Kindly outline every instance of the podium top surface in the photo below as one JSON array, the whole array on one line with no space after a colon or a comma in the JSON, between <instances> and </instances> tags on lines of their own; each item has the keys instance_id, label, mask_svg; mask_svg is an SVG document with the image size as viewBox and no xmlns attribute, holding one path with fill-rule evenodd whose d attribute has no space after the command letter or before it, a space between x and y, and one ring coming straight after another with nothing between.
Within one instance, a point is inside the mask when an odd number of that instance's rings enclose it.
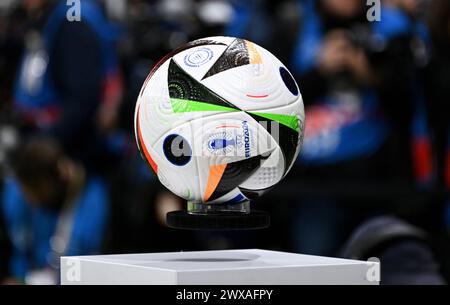
<instances>
[{"instance_id":1,"label":"podium top surface","mask_svg":"<svg viewBox=\"0 0 450 305\"><path fill-rule=\"evenodd\" d=\"M178 272L200 270L208 271L217 270L230 270L266 268L329 266L360 265L366 263L360 261L344 259L290 253L255 249L249 250L231 250L209 251L180 252L158 253L132 254L107 255L66 257L64 259L77 259L86 262L92 262L153 269Z\"/></svg>"}]
</instances>

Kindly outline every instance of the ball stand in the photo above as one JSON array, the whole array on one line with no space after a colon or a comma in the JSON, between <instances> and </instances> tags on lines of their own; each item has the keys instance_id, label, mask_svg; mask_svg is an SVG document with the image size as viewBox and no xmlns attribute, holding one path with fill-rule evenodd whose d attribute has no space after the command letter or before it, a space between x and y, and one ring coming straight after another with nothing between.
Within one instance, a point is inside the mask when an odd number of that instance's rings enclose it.
<instances>
[{"instance_id":1,"label":"ball stand","mask_svg":"<svg viewBox=\"0 0 450 305\"><path fill-rule=\"evenodd\" d=\"M171 228L193 230L247 230L268 228L270 224L270 217L269 213L262 211L250 210L250 201L245 201L241 203L227 204L209 204L188 202L186 211L177 211L169 212L166 217L166 223Z\"/></svg>"}]
</instances>

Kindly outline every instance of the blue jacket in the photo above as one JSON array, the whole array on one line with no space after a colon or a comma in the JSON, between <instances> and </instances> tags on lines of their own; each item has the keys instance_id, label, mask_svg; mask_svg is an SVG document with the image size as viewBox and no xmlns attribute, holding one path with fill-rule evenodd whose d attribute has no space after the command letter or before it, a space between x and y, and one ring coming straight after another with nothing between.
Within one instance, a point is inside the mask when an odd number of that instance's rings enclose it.
<instances>
[{"instance_id":1,"label":"blue jacket","mask_svg":"<svg viewBox=\"0 0 450 305\"><path fill-rule=\"evenodd\" d=\"M104 16L101 9L93 0L81 0L81 20L70 22L65 18L69 7L65 1L59 1L49 16L40 34L40 45L37 50L33 49L26 49L15 86L14 107L23 120L44 131L48 131L60 127L55 136L63 133L65 138L73 137L76 132L83 127L80 123L88 124L98 104L111 102L113 96L123 90L115 48L115 44L119 32ZM74 129L73 134L68 131Z\"/></svg>"},{"instance_id":2,"label":"blue jacket","mask_svg":"<svg viewBox=\"0 0 450 305\"><path fill-rule=\"evenodd\" d=\"M366 156L375 153L385 141L391 128L388 121L385 117L376 91L371 88L359 87L357 94L360 106L350 110L337 98L325 94L311 107L307 109L306 121L307 126L303 149L299 162L312 165L329 164ZM293 70L298 74L303 74L313 69L316 62L316 56L319 52L324 34L324 26L316 7L316 0L304 0L299 3L303 9L303 19L292 59ZM410 85L415 97L411 133L413 144L413 156L415 164L417 179L421 182L431 179L428 125L426 120L425 105L420 79ZM385 45L391 40L404 35L411 35L418 36L425 44L429 43L426 27L422 23L414 21L399 9L383 6L381 14L381 21L371 23L370 28L373 36L379 45ZM298 87L302 88L301 82Z\"/></svg>"},{"instance_id":3,"label":"blue jacket","mask_svg":"<svg viewBox=\"0 0 450 305\"><path fill-rule=\"evenodd\" d=\"M32 206L26 202L16 181L12 179L8 179L5 184L3 193L1 197L1 206L5 221L7 232L12 244L12 256L10 262L10 274L22 280L30 270L57 266L50 266L54 263L50 241L55 232L59 216L56 212ZM65 255L78 255L95 254L100 252L110 207L106 187L101 178L91 178L87 182L77 201L74 203L73 224L70 238Z\"/></svg>"}]
</instances>

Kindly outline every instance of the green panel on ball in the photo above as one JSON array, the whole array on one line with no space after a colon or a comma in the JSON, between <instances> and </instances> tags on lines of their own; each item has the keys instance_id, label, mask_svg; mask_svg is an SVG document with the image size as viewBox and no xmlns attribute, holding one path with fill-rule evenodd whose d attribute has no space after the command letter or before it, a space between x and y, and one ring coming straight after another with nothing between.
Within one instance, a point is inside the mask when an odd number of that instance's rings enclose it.
<instances>
[{"instance_id":1,"label":"green panel on ball","mask_svg":"<svg viewBox=\"0 0 450 305\"><path fill-rule=\"evenodd\" d=\"M184 99L170 98L172 108L175 113L193 112L206 111L213 111L232 112L240 111L239 110L232 108L227 107L203 102Z\"/></svg>"},{"instance_id":2,"label":"green panel on ball","mask_svg":"<svg viewBox=\"0 0 450 305\"><path fill-rule=\"evenodd\" d=\"M249 112L249 113L275 121L288 127L298 132L300 132L299 121L298 117L295 115L275 114L269 113L253 112Z\"/></svg>"}]
</instances>

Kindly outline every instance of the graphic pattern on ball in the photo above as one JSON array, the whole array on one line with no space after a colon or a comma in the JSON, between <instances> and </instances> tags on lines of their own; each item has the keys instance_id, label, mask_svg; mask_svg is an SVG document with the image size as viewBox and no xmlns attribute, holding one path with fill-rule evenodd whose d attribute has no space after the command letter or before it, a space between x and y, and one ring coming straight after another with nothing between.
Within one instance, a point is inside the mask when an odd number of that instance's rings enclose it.
<instances>
[{"instance_id":1,"label":"graphic pattern on ball","mask_svg":"<svg viewBox=\"0 0 450 305\"><path fill-rule=\"evenodd\" d=\"M135 113L135 133L139 149L143 158L153 170L163 185L177 195L192 202L217 203L237 203L258 197L276 184L287 174L298 155L302 143L304 127L304 111L302 98L297 85L291 74L277 58L265 49L247 40L230 37L211 37L191 42L177 49L160 60L152 70L143 85L137 101Z\"/></svg>"}]
</instances>

